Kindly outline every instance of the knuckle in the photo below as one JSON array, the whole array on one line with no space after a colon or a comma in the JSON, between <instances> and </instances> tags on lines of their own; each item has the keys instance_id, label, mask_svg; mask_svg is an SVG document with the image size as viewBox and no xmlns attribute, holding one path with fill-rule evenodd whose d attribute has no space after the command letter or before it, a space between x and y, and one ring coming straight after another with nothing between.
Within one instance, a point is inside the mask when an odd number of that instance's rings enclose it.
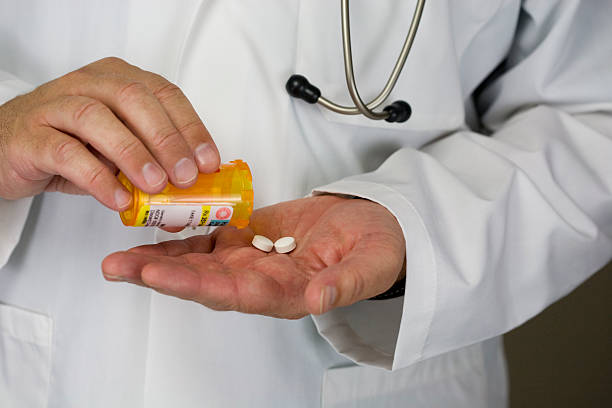
<instances>
[{"instance_id":1,"label":"knuckle","mask_svg":"<svg viewBox=\"0 0 612 408\"><path fill-rule=\"evenodd\" d=\"M103 78L105 73L120 71L123 66L130 65L126 62L118 57L111 56L100 59L77 69L67 74L60 78L61 84L70 89L80 84Z\"/></svg>"},{"instance_id":2,"label":"knuckle","mask_svg":"<svg viewBox=\"0 0 612 408\"><path fill-rule=\"evenodd\" d=\"M88 185L92 186L101 183L103 183L108 170L105 166L99 165L91 168L85 176L85 179Z\"/></svg>"},{"instance_id":3,"label":"knuckle","mask_svg":"<svg viewBox=\"0 0 612 408\"><path fill-rule=\"evenodd\" d=\"M54 161L58 164L62 165L68 163L73 160L76 155L78 155L83 145L75 139L70 138L66 138L57 142L53 149L53 153Z\"/></svg>"},{"instance_id":4,"label":"knuckle","mask_svg":"<svg viewBox=\"0 0 612 408\"><path fill-rule=\"evenodd\" d=\"M154 149L162 149L168 146L175 144L176 139L179 135L179 131L174 127L166 127L157 129L153 133L153 137L152 141Z\"/></svg>"},{"instance_id":5,"label":"knuckle","mask_svg":"<svg viewBox=\"0 0 612 408\"><path fill-rule=\"evenodd\" d=\"M109 112L109 108L99 101L95 100L87 100L82 102L74 109L73 116L73 120L78 123L78 122L87 121L94 117L102 115Z\"/></svg>"},{"instance_id":6,"label":"knuckle","mask_svg":"<svg viewBox=\"0 0 612 408\"><path fill-rule=\"evenodd\" d=\"M119 87L117 94L120 101L131 101L135 99L141 98L148 93L148 89L143 83L135 81L131 81Z\"/></svg>"},{"instance_id":7,"label":"knuckle","mask_svg":"<svg viewBox=\"0 0 612 408\"><path fill-rule=\"evenodd\" d=\"M82 82L87 81L92 79L93 75L90 65L86 65L75 70L65 75L65 79L76 82Z\"/></svg>"},{"instance_id":8,"label":"knuckle","mask_svg":"<svg viewBox=\"0 0 612 408\"><path fill-rule=\"evenodd\" d=\"M163 84L155 89L153 93L158 100L162 101L179 97L184 97L182 90L176 85L165 80Z\"/></svg>"},{"instance_id":9,"label":"knuckle","mask_svg":"<svg viewBox=\"0 0 612 408\"><path fill-rule=\"evenodd\" d=\"M108 56L96 61L92 64L116 66L121 65L127 65L126 61L118 57L114 56Z\"/></svg>"},{"instance_id":10,"label":"knuckle","mask_svg":"<svg viewBox=\"0 0 612 408\"><path fill-rule=\"evenodd\" d=\"M140 150L140 142L136 139L126 139L121 142L116 146L115 150L117 155L120 162L126 161L138 155L138 150Z\"/></svg>"},{"instance_id":11,"label":"knuckle","mask_svg":"<svg viewBox=\"0 0 612 408\"><path fill-rule=\"evenodd\" d=\"M200 119L195 119L183 125L178 128L179 132L183 134L189 131L193 131L202 132L202 134L206 134L206 129L203 123Z\"/></svg>"},{"instance_id":12,"label":"knuckle","mask_svg":"<svg viewBox=\"0 0 612 408\"><path fill-rule=\"evenodd\" d=\"M88 65L80 68L66 74L59 79L59 85L63 88L69 90L75 87L79 84L81 84L91 80L92 76Z\"/></svg>"}]
</instances>

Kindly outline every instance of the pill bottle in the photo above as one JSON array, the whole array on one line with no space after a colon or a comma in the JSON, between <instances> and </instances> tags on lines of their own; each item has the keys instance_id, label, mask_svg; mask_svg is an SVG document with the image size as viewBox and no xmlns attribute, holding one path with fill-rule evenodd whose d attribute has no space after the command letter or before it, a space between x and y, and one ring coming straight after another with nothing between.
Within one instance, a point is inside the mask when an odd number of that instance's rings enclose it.
<instances>
[{"instance_id":1,"label":"pill bottle","mask_svg":"<svg viewBox=\"0 0 612 408\"><path fill-rule=\"evenodd\" d=\"M120 213L121 221L127 226L185 227L230 225L242 228L247 226L252 212L254 195L252 185L252 178L250 170L247 164L241 160L236 160L221 165L217 172L210 174L199 174L197 180L193 186L185 189L178 188L169 183L162 192L155 194L149 194L142 191L133 185L122 172L118 175L118 179L132 195L132 204L130 208Z\"/></svg>"}]
</instances>

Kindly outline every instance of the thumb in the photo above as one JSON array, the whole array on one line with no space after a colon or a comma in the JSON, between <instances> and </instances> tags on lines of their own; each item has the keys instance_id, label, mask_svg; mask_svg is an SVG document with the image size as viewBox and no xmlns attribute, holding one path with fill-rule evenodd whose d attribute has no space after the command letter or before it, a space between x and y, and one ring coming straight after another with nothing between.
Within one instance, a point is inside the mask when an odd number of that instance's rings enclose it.
<instances>
[{"instance_id":1,"label":"thumb","mask_svg":"<svg viewBox=\"0 0 612 408\"><path fill-rule=\"evenodd\" d=\"M382 293L394 284L402 270L405 256L405 246L387 242L374 245L370 242L361 242L353 248L353 250L338 263L328 267L317 274L309 283L304 293L306 308L310 314L322 314L336 307L346 306Z\"/></svg>"}]
</instances>

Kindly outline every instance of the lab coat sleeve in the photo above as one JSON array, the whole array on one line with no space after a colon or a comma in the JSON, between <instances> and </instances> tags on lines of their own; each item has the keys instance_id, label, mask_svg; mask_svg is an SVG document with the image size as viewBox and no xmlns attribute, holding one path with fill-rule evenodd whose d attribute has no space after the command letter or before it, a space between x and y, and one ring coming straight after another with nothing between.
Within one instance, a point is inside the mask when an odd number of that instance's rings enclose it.
<instances>
[{"instance_id":1,"label":"lab coat sleeve","mask_svg":"<svg viewBox=\"0 0 612 408\"><path fill-rule=\"evenodd\" d=\"M544 2L524 1L516 38L503 68L479 90L476 100L487 135L469 131L458 131L420 150L404 149L396 152L373 173L350 177L316 189L314 193L337 193L363 197L384 205L399 221L406 239L406 292L402 301L366 301L313 318L319 331L337 351L361 364L395 369L502 334L525 322L581 283L612 258L612 45L606 38L612 38L612 28L604 16L612 15L612 2Z\"/></svg>"},{"instance_id":2,"label":"lab coat sleeve","mask_svg":"<svg viewBox=\"0 0 612 408\"><path fill-rule=\"evenodd\" d=\"M0 269L4 266L8 260L13 250L19 241L29 210L32 201L31 197L18 200L6 200L0 197ZM1 105L19 95L30 91L34 88L29 84L17 78L6 72L0 70L0 105Z\"/></svg>"}]
</instances>

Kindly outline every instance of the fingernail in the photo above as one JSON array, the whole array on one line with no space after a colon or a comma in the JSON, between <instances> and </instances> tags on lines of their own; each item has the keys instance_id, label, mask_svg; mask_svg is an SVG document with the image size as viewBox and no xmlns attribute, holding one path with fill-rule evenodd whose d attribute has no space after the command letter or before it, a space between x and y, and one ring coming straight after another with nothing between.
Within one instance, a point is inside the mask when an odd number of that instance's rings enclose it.
<instances>
[{"instance_id":1,"label":"fingernail","mask_svg":"<svg viewBox=\"0 0 612 408\"><path fill-rule=\"evenodd\" d=\"M142 170L145 180L149 186L153 187L157 187L165 181L166 176L162 169L157 165L149 162L144 165Z\"/></svg>"},{"instance_id":2,"label":"fingernail","mask_svg":"<svg viewBox=\"0 0 612 408\"><path fill-rule=\"evenodd\" d=\"M195 156L198 162L202 166L206 166L210 163L218 161L217 154L215 150L210 143L201 143L195 150Z\"/></svg>"},{"instance_id":3,"label":"fingernail","mask_svg":"<svg viewBox=\"0 0 612 408\"><path fill-rule=\"evenodd\" d=\"M124 209L128 207L131 201L132 197L128 192L123 189L120 188L115 191L115 196L116 206L120 209Z\"/></svg>"},{"instance_id":4,"label":"fingernail","mask_svg":"<svg viewBox=\"0 0 612 408\"><path fill-rule=\"evenodd\" d=\"M337 295L337 291L336 287L332 286L327 286L321 291L320 304L320 313L324 313L332 308L335 302Z\"/></svg>"},{"instance_id":5,"label":"fingernail","mask_svg":"<svg viewBox=\"0 0 612 408\"><path fill-rule=\"evenodd\" d=\"M187 158L181 158L176 164L174 168L174 174L178 182L182 184L186 184L192 181L196 178L198 174L198 170L193 161Z\"/></svg>"},{"instance_id":6,"label":"fingernail","mask_svg":"<svg viewBox=\"0 0 612 408\"><path fill-rule=\"evenodd\" d=\"M135 280L131 279L121 276L108 275L104 274L105 279L112 282L124 282L134 284L140 283Z\"/></svg>"}]
</instances>

